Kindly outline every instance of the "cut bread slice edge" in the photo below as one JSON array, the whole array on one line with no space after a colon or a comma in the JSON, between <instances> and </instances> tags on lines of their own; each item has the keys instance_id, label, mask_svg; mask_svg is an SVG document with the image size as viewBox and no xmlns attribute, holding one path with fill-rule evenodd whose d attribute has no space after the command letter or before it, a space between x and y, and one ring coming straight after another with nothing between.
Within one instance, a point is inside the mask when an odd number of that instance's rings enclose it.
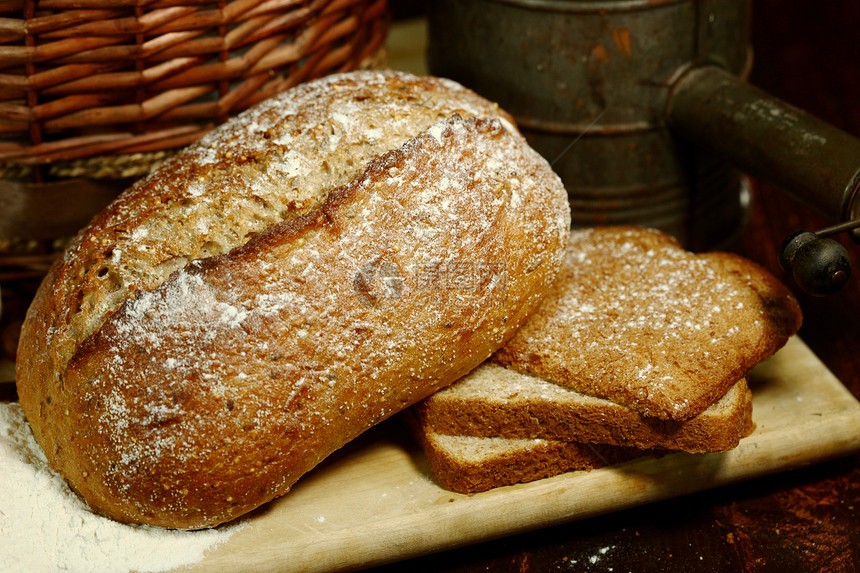
<instances>
[{"instance_id":1,"label":"cut bread slice edge","mask_svg":"<svg viewBox=\"0 0 860 573\"><path fill-rule=\"evenodd\" d=\"M725 451L736 447L740 439L752 431L752 394L744 378L736 382L725 395L694 418L684 421L674 421L645 416L635 410L608 400L586 395L550 382L487 362L460 380L416 405L414 411L425 433L454 436L470 436L482 438L540 439L604 444L645 449L679 450L694 453Z\"/></svg>"},{"instance_id":2,"label":"cut bread slice edge","mask_svg":"<svg viewBox=\"0 0 860 573\"><path fill-rule=\"evenodd\" d=\"M592 470L654 453L645 450L613 446L539 439L515 439L496 437L482 437L441 434L430 430L421 422L413 408L403 414L424 453L434 477L445 489L466 494L482 492L498 487L530 482L577 470Z\"/></svg>"}]
</instances>

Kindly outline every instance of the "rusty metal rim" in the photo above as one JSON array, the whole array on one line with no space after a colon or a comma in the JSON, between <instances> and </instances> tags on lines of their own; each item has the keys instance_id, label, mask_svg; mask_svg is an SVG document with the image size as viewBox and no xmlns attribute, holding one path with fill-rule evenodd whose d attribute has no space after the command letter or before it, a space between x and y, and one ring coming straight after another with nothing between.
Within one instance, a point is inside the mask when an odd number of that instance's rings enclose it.
<instances>
[{"instance_id":1,"label":"rusty metal rim","mask_svg":"<svg viewBox=\"0 0 860 573\"><path fill-rule=\"evenodd\" d=\"M591 203L595 201L618 200L624 200L629 204L645 203L649 204L653 202L654 197L659 197L663 200L678 199L688 199L686 187L689 183L686 179L677 178L639 184L594 187L578 186L574 187L578 199L586 203Z\"/></svg>"},{"instance_id":2,"label":"rusty metal rim","mask_svg":"<svg viewBox=\"0 0 860 573\"><path fill-rule=\"evenodd\" d=\"M693 0L569 0L562 2L555 0L489 0L501 4L506 4L527 9L556 12L579 13L593 13L622 12L652 9L676 4L689 3Z\"/></svg>"},{"instance_id":3,"label":"rusty metal rim","mask_svg":"<svg viewBox=\"0 0 860 573\"><path fill-rule=\"evenodd\" d=\"M642 121L636 122L609 124L588 124L584 123L576 124L525 117L515 117L516 121L519 127L529 130L557 134L588 135L625 135L635 133L651 132L660 130L661 126L656 123Z\"/></svg>"}]
</instances>

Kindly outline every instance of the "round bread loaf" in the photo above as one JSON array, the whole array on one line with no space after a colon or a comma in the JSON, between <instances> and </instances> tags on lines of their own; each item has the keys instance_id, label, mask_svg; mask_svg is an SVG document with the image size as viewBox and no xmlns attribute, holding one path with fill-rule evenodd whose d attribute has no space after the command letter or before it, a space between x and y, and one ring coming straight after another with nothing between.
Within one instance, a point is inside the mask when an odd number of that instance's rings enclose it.
<instances>
[{"instance_id":1,"label":"round bread loaf","mask_svg":"<svg viewBox=\"0 0 860 573\"><path fill-rule=\"evenodd\" d=\"M369 427L466 374L510 338L556 277L570 222L566 191L545 160L528 147L503 111L453 82L396 73L354 72L306 84L274 98L230 121L125 192L83 230L45 279L28 313L19 346L17 381L21 405L50 462L94 510L119 520L180 528L199 528L226 522L282 494L325 457Z\"/></svg>"}]
</instances>

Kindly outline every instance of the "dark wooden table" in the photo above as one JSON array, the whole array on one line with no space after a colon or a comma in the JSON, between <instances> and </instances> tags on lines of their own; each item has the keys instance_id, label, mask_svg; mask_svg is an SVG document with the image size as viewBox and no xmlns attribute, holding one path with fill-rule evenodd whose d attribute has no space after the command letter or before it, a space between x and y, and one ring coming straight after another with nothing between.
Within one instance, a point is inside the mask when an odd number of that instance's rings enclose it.
<instances>
[{"instance_id":1,"label":"dark wooden table","mask_svg":"<svg viewBox=\"0 0 860 573\"><path fill-rule=\"evenodd\" d=\"M757 572L856 571L860 566L860 456L854 456L605 516L489 542L380 568L380 572L406 571L485 572L601 571L618 573L632 571L753 571ZM753 42L757 56L752 82L777 96L855 135L860 137L860 48L857 41L860 5L857 0L804 1L754 0ZM851 283L838 294L822 300L798 294L805 314L801 337L856 397L860 397L860 251L860 247L843 238L856 267ZM777 262L778 245L785 236L799 229L817 229L833 223L790 200L783 193L756 181L751 220L735 249L781 276Z\"/></svg>"}]
</instances>

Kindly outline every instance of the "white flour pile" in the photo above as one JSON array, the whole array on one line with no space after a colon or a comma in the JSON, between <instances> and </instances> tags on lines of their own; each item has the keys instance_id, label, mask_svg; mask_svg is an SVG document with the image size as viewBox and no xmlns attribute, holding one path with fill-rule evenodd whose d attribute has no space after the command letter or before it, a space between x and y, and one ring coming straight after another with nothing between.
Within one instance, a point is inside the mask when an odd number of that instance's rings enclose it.
<instances>
[{"instance_id":1,"label":"white flour pile","mask_svg":"<svg viewBox=\"0 0 860 573\"><path fill-rule=\"evenodd\" d=\"M97 571L106 573L149 572L164 571L199 561L209 549L226 540L241 526L237 525L215 530L181 531L123 524L93 514L71 490L60 476L50 468L26 421L18 403L0 403L0 527L0 559L4 572L62 571L71 573Z\"/></svg>"}]
</instances>

